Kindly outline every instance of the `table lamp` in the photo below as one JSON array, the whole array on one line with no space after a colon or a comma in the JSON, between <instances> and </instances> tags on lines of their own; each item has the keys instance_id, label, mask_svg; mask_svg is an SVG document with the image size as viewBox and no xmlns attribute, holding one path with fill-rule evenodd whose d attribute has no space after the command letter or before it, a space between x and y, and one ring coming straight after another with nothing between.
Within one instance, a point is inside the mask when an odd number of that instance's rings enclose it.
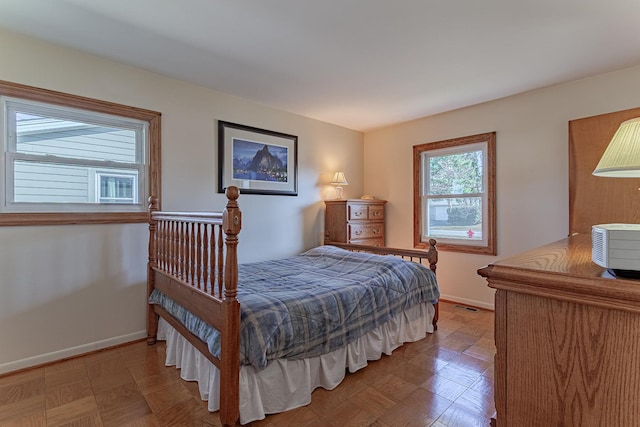
<instances>
[{"instance_id":1,"label":"table lamp","mask_svg":"<svg viewBox=\"0 0 640 427\"><path fill-rule=\"evenodd\" d=\"M342 199L343 188L341 187L344 185L348 185L348 183L345 176L343 172L339 171L334 174L332 181L329 183L336 186L337 198L338 199Z\"/></svg>"},{"instance_id":2,"label":"table lamp","mask_svg":"<svg viewBox=\"0 0 640 427\"><path fill-rule=\"evenodd\" d=\"M623 277L640 278L640 259L638 255L640 251L640 224L599 224L592 226L592 260L597 264L606 268L615 275ZM596 176L624 178L640 178L640 117L624 121L617 130L592 174Z\"/></svg>"}]
</instances>

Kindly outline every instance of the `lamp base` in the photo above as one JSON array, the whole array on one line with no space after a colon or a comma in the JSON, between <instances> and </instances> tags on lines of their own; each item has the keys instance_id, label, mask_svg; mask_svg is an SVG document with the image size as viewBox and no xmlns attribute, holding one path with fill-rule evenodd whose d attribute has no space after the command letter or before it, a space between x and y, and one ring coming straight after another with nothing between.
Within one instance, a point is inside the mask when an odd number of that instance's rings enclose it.
<instances>
[{"instance_id":1,"label":"lamp base","mask_svg":"<svg viewBox=\"0 0 640 427\"><path fill-rule=\"evenodd\" d=\"M340 186L336 186L337 199L342 199L343 192L343 188Z\"/></svg>"}]
</instances>

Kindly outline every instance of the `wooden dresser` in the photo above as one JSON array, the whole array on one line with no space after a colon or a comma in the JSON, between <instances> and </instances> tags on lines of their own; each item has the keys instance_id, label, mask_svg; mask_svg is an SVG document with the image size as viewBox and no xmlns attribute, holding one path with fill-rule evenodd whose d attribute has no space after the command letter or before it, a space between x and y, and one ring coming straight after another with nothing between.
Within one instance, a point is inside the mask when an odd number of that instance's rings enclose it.
<instances>
[{"instance_id":1,"label":"wooden dresser","mask_svg":"<svg viewBox=\"0 0 640 427\"><path fill-rule=\"evenodd\" d=\"M591 239L589 234L580 234L495 263L477 271L486 278L490 287L495 288L495 399L498 426L640 426L640 280L616 278L591 261Z\"/></svg>"},{"instance_id":2,"label":"wooden dresser","mask_svg":"<svg viewBox=\"0 0 640 427\"><path fill-rule=\"evenodd\" d=\"M362 244L376 246L385 246L384 211L386 200L378 200L346 199L325 200L326 207L325 216L325 243L334 242Z\"/></svg>"}]
</instances>

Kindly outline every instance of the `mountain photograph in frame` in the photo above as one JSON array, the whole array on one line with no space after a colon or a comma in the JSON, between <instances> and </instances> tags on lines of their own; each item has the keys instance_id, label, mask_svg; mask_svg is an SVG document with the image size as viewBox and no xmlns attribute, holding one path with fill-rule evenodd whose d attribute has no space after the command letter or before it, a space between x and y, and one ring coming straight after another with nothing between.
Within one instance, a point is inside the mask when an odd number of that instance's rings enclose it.
<instances>
[{"instance_id":1,"label":"mountain photograph in frame","mask_svg":"<svg viewBox=\"0 0 640 427\"><path fill-rule=\"evenodd\" d=\"M297 136L287 134L224 121L218 121L218 193L224 193L227 187L231 185L237 186L243 194L297 195Z\"/></svg>"},{"instance_id":2,"label":"mountain photograph in frame","mask_svg":"<svg viewBox=\"0 0 640 427\"><path fill-rule=\"evenodd\" d=\"M288 147L274 145L237 138L232 138L232 145L233 168L232 179L267 181L288 183L287 165L288 157Z\"/></svg>"}]
</instances>

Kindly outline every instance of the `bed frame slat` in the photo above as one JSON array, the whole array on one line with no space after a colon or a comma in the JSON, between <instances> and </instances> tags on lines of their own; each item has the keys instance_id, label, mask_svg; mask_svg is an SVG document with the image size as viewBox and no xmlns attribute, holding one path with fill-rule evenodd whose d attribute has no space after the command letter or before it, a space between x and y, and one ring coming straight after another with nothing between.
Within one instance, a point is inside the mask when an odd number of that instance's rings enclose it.
<instances>
[{"instance_id":1,"label":"bed frame slat","mask_svg":"<svg viewBox=\"0 0 640 427\"><path fill-rule=\"evenodd\" d=\"M159 306L154 306L154 312L165 320L184 337L201 353L213 364L220 369L220 360L211 354L206 344L195 335L192 333L168 312L163 308Z\"/></svg>"}]
</instances>

